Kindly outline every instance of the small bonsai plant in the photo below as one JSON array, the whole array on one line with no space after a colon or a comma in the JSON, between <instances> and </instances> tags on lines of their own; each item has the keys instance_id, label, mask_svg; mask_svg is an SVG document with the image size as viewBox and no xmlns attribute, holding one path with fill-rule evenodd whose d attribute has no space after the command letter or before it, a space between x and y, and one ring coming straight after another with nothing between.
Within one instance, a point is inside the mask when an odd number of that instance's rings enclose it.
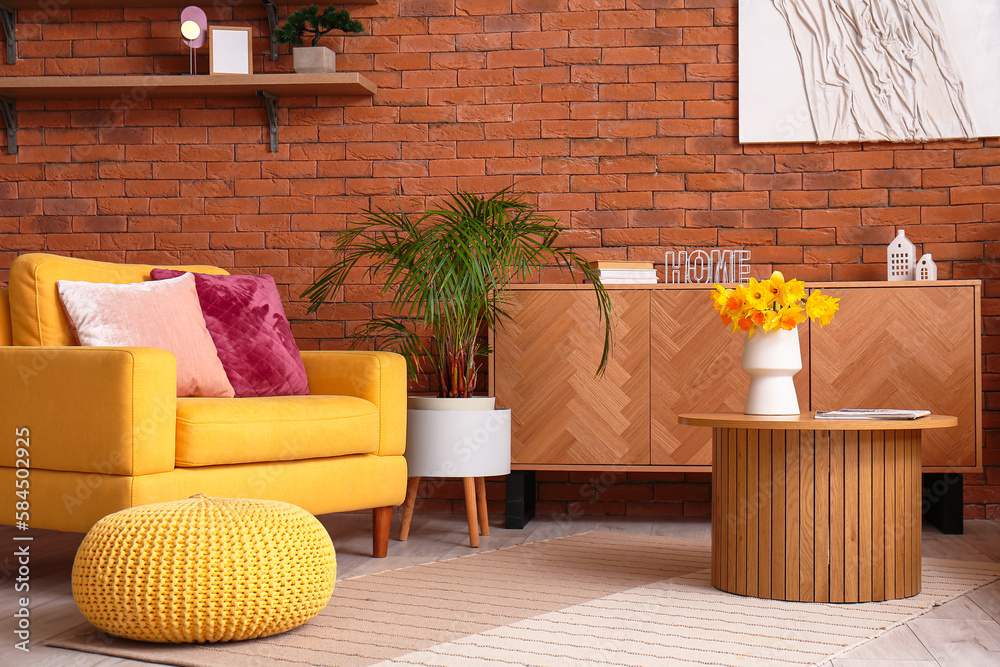
<instances>
[{"instance_id":1,"label":"small bonsai plant","mask_svg":"<svg viewBox=\"0 0 1000 667\"><path fill-rule=\"evenodd\" d=\"M596 373L601 374L609 361L612 332L612 310L610 298L595 268L575 251L555 245L562 227L506 189L487 197L464 192L454 193L440 207L417 214L381 210L364 212L364 221L351 224L334 243L335 261L303 295L311 301L309 312L313 312L350 282L357 280L359 267L385 295L391 293L390 316L371 319L355 332L355 344L374 339L376 347L398 352L406 358L410 378L416 378L422 359L428 359L437 378L440 398L464 398L473 396L479 368L476 359L490 351L482 342L482 329L493 332L503 319L511 319L507 306L508 287L517 279L524 280L536 275L543 267L555 265L570 271L580 270L593 284L599 316L604 328L604 351Z\"/></svg>"},{"instance_id":2,"label":"small bonsai plant","mask_svg":"<svg viewBox=\"0 0 1000 667\"><path fill-rule=\"evenodd\" d=\"M312 34L311 46L318 46L319 39L331 31L338 30L349 33L362 33L364 29L360 21L352 20L347 10L338 9L331 5L321 14L316 5L311 5L293 13L287 18L286 23L275 32L275 36L278 42L283 44L302 45L304 34Z\"/></svg>"}]
</instances>

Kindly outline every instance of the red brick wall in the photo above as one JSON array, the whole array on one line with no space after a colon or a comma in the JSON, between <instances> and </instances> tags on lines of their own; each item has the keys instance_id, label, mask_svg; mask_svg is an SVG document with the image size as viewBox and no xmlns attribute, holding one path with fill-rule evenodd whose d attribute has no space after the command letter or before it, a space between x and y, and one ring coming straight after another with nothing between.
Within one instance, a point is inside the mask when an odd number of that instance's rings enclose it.
<instances>
[{"instance_id":1,"label":"red brick wall","mask_svg":"<svg viewBox=\"0 0 1000 667\"><path fill-rule=\"evenodd\" d=\"M343 347L345 331L372 312L377 290L360 284L312 318L297 297L329 258L325 250L350 216L367 207L395 205L394 191L407 206L420 206L451 190L492 191L512 184L570 227L564 240L596 257L662 260L664 250L681 246L746 245L763 275L773 266L808 280L878 279L884 275L884 246L899 226L938 261L942 278L983 278L986 474L966 476L967 517L999 516L1000 478L1000 142L994 140L916 145L738 145L736 0L390 0L374 6L350 6L367 28L362 36L328 38L342 71L361 71L381 87L375 98L283 99L279 153L269 153L262 104L255 99L144 100L140 91L120 99L20 103L20 155L0 154L0 280L17 253L42 250L115 261L212 263L240 272L271 272L284 292L296 334L303 347ZM0 75L180 73L188 67L175 8L19 12L19 64L0 67ZM593 514L705 514L708 498L703 476L545 473L541 478L540 512ZM220 2L208 11L212 22L254 26L256 53L267 49L265 11L257 1ZM445 483L428 490L425 509L453 509L459 490ZM256 71L288 71L290 55L275 63L257 56ZM490 497L503 495L497 482Z\"/></svg>"}]
</instances>

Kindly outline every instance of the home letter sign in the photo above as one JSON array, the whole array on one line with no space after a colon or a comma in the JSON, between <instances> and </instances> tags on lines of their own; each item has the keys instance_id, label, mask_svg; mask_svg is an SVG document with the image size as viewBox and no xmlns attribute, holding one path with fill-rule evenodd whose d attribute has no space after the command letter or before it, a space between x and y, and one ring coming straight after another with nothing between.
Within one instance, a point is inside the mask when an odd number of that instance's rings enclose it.
<instances>
[{"instance_id":1,"label":"home letter sign","mask_svg":"<svg viewBox=\"0 0 1000 667\"><path fill-rule=\"evenodd\" d=\"M750 273L750 251L741 249L692 249L694 250L669 251L665 252L665 283L745 283L749 281Z\"/></svg>"}]
</instances>

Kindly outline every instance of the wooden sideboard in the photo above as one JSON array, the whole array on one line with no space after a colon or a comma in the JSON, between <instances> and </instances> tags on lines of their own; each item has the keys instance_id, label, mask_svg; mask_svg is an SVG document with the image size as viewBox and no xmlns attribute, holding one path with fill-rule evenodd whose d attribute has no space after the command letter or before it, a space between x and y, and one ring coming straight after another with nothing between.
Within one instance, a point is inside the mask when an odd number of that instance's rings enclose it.
<instances>
[{"instance_id":1,"label":"wooden sideboard","mask_svg":"<svg viewBox=\"0 0 1000 667\"><path fill-rule=\"evenodd\" d=\"M742 413L749 379L741 368L743 336L729 332L712 308L707 285L661 285L609 287L616 314L613 356L603 377L594 376L601 354L603 328L599 325L595 297L589 285L526 285L514 287L508 308L513 320L502 323L494 338L489 372L490 390L500 408L512 409L512 469L520 470L711 471L711 436L705 429L677 424L678 414L706 410ZM937 281L933 282L807 283L807 287L841 298L838 315L824 328L810 322L799 327L804 369L794 377L802 411L849 407L925 409L958 417L959 427L926 433L923 450L924 472L980 472L982 468L982 429L980 281Z\"/></svg>"}]
</instances>

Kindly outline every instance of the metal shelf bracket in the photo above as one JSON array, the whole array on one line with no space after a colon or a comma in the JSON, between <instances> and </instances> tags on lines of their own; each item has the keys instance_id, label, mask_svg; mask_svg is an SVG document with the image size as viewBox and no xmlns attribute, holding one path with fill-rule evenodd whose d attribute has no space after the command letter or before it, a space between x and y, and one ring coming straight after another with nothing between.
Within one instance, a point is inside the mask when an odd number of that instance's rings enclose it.
<instances>
[{"instance_id":1,"label":"metal shelf bracket","mask_svg":"<svg viewBox=\"0 0 1000 667\"><path fill-rule=\"evenodd\" d=\"M6 41L7 53L7 64L15 64L17 60L17 56L15 26L15 10L7 5L0 4L0 21L2 21Z\"/></svg>"},{"instance_id":2,"label":"metal shelf bracket","mask_svg":"<svg viewBox=\"0 0 1000 667\"><path fill-rule=\"evenodd\" d=\"M7 143L7 152L12 155L16 155L18 151L17 138L17 132L18 128L16 104L15 100L7 97L0 96L0 108L6 125Z\"/></svg>"},{"instance_id":3,"label":"metal shelf bracket","mask_svg":"<svg viewBox=\"0 0 1000 667\"><path fill-rule=\"evenodd\" d=\"M277 61L279 57L278 50L278 45L276 37L276 32L278 28L277 13L277 6L274 0L261 0L266 7L270 33L270 60Z\"/></svg>"},{"instance_id":4,"label":"metal shelf bracket","mask_svg":"<svg viewBox=\"0 0 1000 667\"><path fill-rule=\"evenodd\" d=\"M271 152L278 152L278 98L271 93L258 89L257 94L263 98L267 110L270 136L270 146Z\"/></svg>"}]
</instances>

